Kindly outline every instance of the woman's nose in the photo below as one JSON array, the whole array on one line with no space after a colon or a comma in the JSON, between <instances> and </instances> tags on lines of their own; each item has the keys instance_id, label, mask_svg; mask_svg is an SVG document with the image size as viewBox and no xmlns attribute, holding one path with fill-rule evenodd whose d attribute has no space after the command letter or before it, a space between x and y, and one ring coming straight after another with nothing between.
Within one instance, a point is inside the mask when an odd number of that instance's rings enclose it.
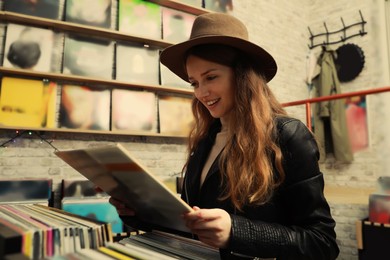
<instances>
[{"instance_id":1,"label":"woman's nose","mask_svg":"<svg viewBox=\"0 0 390 260\"><path fill-rule=\"evenodd\" d=\"M197 96L201 98L207 97L210 94L208 89L205 85L201 85L199 84L198 88L195 89L196 93L197 91Z\"/></svg>"}]
</instances>

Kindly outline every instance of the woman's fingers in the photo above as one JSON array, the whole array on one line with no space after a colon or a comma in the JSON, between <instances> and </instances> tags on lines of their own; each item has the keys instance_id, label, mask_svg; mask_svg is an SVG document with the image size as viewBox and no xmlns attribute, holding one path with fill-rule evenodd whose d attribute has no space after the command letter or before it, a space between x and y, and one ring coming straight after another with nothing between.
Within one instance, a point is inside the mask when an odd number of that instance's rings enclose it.
<instances>
[{"instance_id":1,"label":"woman's fingers","mask_svg":"<svg viewBox=\"0 0 390 260\"><path fill-rule=\"evenodd\" d=\"M116 209L119 215L124 216L133 216L135 215L135 211L127 206L126 205L125 203L119 200L112 197L109 198L109 203L113 205Z\"/></svg>"}]
</instances>

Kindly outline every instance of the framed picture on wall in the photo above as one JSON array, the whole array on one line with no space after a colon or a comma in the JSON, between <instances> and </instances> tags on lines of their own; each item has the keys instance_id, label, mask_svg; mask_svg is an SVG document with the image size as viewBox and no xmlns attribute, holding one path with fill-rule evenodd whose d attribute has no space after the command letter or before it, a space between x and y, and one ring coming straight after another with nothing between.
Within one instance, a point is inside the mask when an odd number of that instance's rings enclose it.
<instances>
[{"instance_id":1,"label":"framed picture on wall","mask_svg":"<svg viewBox=\"0 0 390 260\"><path fill-rule=\"evenodd\" d=\"M357 96L345 99L346 119L348 131L352 152L355 153L368 147L369 145L368 117L367 114L367 96L363 95L364 96Z\"/></svg>"}]
</instances>

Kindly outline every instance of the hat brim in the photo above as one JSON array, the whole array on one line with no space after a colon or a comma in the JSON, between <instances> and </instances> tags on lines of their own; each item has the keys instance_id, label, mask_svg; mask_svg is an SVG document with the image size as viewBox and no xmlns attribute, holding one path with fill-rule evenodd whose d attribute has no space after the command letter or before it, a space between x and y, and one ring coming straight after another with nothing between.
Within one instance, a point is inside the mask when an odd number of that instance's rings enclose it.
<instances>
[{"instance_id":1,"label":"hat brim","mask_svg":"<svg viewBox=\"0 0 390 260\"><path fill-rule=\"evenodd\" d=\"M161 63L182 79L188 82L188 75L187 75L184 62L185 62L186 54L189 49L195 46L205 44L219 44L233 47L238 49L244 53L252 62L258 70L262 72L268 82L276 75L277 67L275 60L269 53L259 46L248 41L235 37L215 35L210 35L208 36L198 37L190 40L167 47L161 52L160 59Z\"/></svg>"}]
</instances>

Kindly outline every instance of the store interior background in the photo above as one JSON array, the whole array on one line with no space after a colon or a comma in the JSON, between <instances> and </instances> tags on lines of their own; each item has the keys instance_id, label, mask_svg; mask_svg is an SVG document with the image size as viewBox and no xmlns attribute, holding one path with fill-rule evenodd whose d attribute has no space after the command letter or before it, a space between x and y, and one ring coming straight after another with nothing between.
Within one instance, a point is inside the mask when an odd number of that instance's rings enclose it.
<instances>
[{"instance_id":1,"label":"store interior background","mask_svg":"<svg viewBox=\"0 0 390 260\"><path fill-rule=\"evenodd\" d=\"M349 39L345 43L354 43L361 47L365 55L365 62L363 70L354 80L341 84L342 93L379 88L390 85L389 64L390 41L386 33L385 6L390 7L389 1L381 0L330 0L326 1L316 0L233 0L234 9L232 14L240 19L247 25L252 41L262 46L272 54L276 60L279 68L277 75L269 84L281 102L285 103L308 98L308 90L306 84L306 58L309 52L310 36L308 26L313 34L325 32L324 21L329 31L335 31L342 27L341 17L345 24L352 24L360 21L360 11L367 22L365 26L366 35ZM351 164L340 163L330 156L320 165L325 177L326 187L325 192L331 206L332 213L337 223L336 230L341 253L338 259L358 259L355 222L368 216L368 194L375 190L378 177L390 175L390 139L389 132L390 92L368 96L367 109L368 115L369 147L354 154L354 160ZM54 140L52 144L60 150L98 146L110 143L121 142L158 176L165 179L174 178L180 172L185 160L186 146L182 138L70 133L52 132L48 131L40 133L46 140ZM16 140L5 148L0 148L0 179L17 178L53 178L54 199L58 199L61 180L81 176L53 154L53 148L39 138L26 136ZM294 106L287 109L292 115L306 121L305 106ZM0 143L12 138L15 134L15 130L0 130ZM322 47L316 47L310 51L319 53ZM0 33L4 38L4 26L1 24ZM329 46L335 49L343 43ZM113 6L116 13L116 0Z\"/></svg>"}]
</instances>

